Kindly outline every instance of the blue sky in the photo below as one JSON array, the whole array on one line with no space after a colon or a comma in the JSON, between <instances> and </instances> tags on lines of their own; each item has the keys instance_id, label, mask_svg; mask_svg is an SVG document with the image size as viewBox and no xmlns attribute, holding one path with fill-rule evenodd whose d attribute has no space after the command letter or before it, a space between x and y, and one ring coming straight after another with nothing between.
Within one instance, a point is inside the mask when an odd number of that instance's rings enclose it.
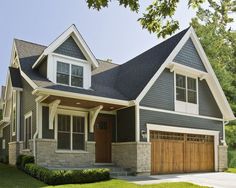
<instances>
[{"instance_id":1,"label":"blue sky","mask_svg":"<svg viewBox=\"0 0 236 188\"><path fill-rule=\"evenodd\" d=\"M109 8L105 8L99 12L89 9L88 8L84 0L13 0L9 0L0 2L0 54L0 85L5 85L6 72L10 62L10 56L13 39L17 38L41 44L48 45L67 28L72 24L75 24L91 49L97 58L102 59L111 59L116 63L121 64L142 52L150 48L160 42L162 40L142 29L140 25L137 21L141 14L132 13L127 9L118 6L117 3L111 3ZM193 10L188 10L186 2L182 0L175 16L180 22L180 28L183 29L189 26L189 23L194 14ZM147 2L141 5L141 12L150 1L140 1L143 2Z\"/></svg>"}]
</instances>

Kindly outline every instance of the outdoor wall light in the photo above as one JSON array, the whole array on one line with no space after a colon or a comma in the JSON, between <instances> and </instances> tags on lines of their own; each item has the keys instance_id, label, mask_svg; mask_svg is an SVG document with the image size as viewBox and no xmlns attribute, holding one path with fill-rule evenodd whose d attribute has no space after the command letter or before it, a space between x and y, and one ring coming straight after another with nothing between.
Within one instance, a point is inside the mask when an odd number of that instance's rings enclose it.
<instances>
[{"instance_id":1,"label":"outdoor wall light","mask_svg":"<svg viewBox=\"0 0 236 188\"><path fill-rule=\"evenodd\" d=\"M147 132L145 130L141 130L141 134L142 138L146 139L147 137Z\"/></svg>"}]
</instances>

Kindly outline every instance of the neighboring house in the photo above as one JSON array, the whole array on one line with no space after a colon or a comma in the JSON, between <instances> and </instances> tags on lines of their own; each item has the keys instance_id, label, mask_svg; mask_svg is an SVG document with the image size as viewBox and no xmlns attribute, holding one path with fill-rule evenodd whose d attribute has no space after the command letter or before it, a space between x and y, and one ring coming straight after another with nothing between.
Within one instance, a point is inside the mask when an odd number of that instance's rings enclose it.
<instances>
[{"instance_id":1,"label":"neighboring house","mask_svg":"<svg viewBox=\"0 0 236 188\"><path fill-rule=\"evenodd\" d=\"M13 45L11 61L4 96L3 119L0 123L1 136L0 155L2 159L7 160L8 155L10 164L15 164L17 156L21 154L34 155L36 164L53 168L90 167L96 164L114 164L121 167L130 169L138 174L152 174L186 172L221 171L227 167L227 148L225 141L224 125L235 118L220 85L195 33L191 27L184 30L120 66L110 62L97 60L74 25L73 25L48 46L45 46L15 39Z\"/></svg>"}]
</instances>

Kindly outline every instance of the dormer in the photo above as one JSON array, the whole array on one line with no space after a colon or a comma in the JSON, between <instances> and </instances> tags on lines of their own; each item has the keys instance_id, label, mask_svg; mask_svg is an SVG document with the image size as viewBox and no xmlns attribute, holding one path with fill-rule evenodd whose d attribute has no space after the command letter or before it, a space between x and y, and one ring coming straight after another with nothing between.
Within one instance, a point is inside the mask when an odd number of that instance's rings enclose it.
<instances>
[{"instance_id":1,"label":"dormer","mask_svg":"<svg viewBox=\"0 0 236 188\"><path fill-rule=\"evenodd\" d=\"M51 81L56 84L86 89L88 89L91 87L91 80L92 70L98 67L98 63L96 59L83 39L81 35L75 26L75 24L68 28L68 29L46 48L34 64L32 68L34 69L38 69L40 73L46 77Z\"/></svg>"}]
</instances>

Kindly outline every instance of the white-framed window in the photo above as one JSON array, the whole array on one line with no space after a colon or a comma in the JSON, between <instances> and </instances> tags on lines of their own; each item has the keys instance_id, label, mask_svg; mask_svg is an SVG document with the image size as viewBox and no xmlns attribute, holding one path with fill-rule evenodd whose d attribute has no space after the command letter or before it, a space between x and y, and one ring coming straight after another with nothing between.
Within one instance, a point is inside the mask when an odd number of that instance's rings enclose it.
<instances>
[{"instance_id":1,"label":"white-framed window","mask_svg":"<svg viewBox=\"0 0 236 188\"><path fill-rule=\"evenodd\" d=\"M6 142L4 138L2 141L2 149L5 149L6 147Z\"/></svg>"},{"instance_id":2,"label":"white-framed window","mask_svg":"<svg viewBox=\"0 0 236 188\"><path fill-rule=\"evenodd\" d=\"M24 124L24 149L29 149L29 142L32 138L32 112L30 112L25 115Z\"/></svg>"},{"instance_id":3,"label":"white-framed window","mask_svg":"<svg viewBox=\"0 0 236 188\"><path fill-rule=\"evenodd\" d=\"M177 111L189 113L198 114L198 79L194 77L183 75L184 74L175 73L175 111Z\"/></svg>"},{"instance_id":4,"label":"white-framed window","mask_svg":"<svg viewBox=\"0 0 236 188\"><path fill-rule=\"evenodd\" d=\"M12 94L12 135L14 136L16 132L16 126L17 122L16 117L16 106L17 100L16 95L16 91L13 91Z\"/></svg>"},{"instance_id":5,"label":"white-framed window","mask_svg":"<svg viewBox=\"0 0 236 188\"><path fill-rule=\"evenodd\" d=\"M74 115L64 114L59 113L57 116L57 149L60 150L67 150L72 151L85 150L86 130L86 121L85 116Z\"/></svg>"},{"instance_id":6,"label":"white-framed window","mask_svg":"<svg viewBox=\"0 0 236 188\"><path fill-rule=\"evenodd\" d=\"M71 64L63 62L57 61L57 83L71 86L78 87L83 87L83 67L81 66Z\"/></svg>"}]
</instances>

